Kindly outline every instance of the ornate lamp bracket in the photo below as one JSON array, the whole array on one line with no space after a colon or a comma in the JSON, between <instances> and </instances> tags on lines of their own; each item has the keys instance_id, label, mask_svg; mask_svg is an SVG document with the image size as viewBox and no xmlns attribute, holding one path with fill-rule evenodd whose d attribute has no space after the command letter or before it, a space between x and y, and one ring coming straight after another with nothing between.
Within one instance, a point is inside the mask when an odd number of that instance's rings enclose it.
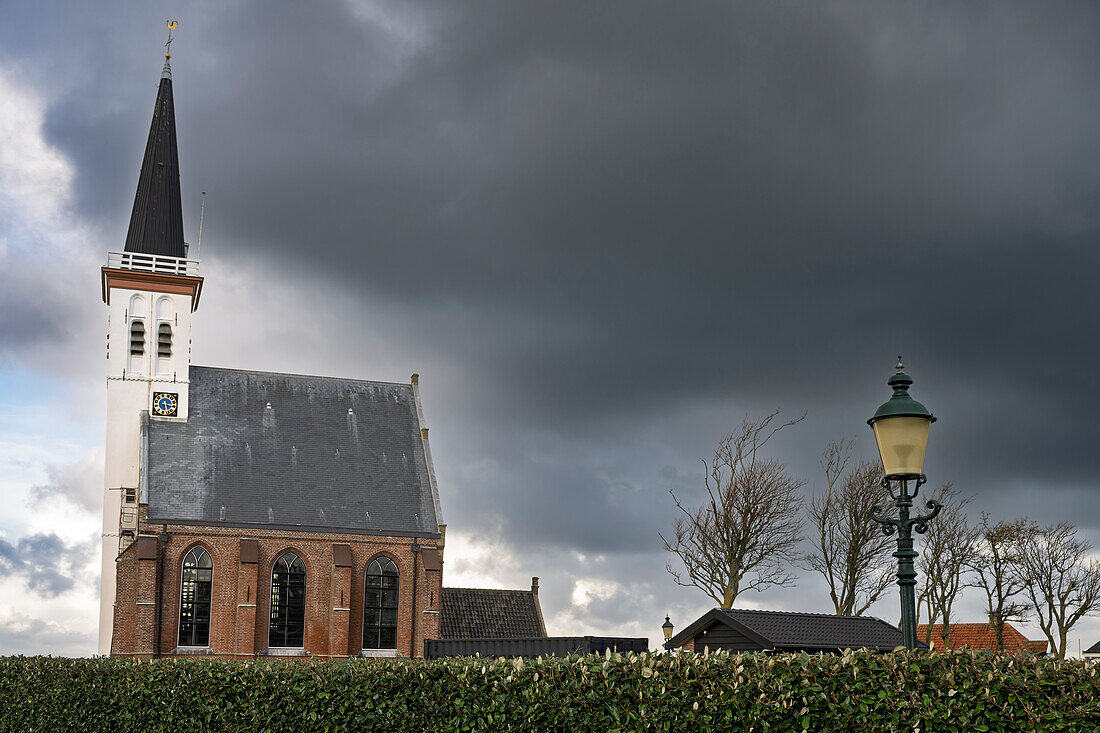
<instances>
[{"instance_id":1,"label":"ornate lamp bracket","mask_svg":"<svg viewBox=\"0 0 1100 733\"><path fill-rule=\"evenodd\" d=\"M927 523L937 515L944 506L933 498L926 502L926 507L930 510L928 514L919 515L911 520L913 531L919 534L925 534L928 528Z\"/></svg>"}]
</instances>

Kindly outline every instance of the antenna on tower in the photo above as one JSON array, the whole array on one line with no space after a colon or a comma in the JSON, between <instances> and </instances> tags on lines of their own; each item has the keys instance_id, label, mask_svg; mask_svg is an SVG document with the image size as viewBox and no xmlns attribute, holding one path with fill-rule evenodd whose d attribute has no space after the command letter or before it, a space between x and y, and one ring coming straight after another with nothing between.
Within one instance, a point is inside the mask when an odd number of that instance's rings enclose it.
<instances>
[{"instance_id":1,"label":"antenna on tower","mask_svg":"<svg viewBox=\"0 0 1100 733\"><path fill-rule=\"evenodd\" d=\"M203 224L206 192L203 190L202 194L200 212L200 226L198 234L198 240L196 248L196 259L199 259L201 251L201 244Z\"/></svg>"}]
</instances>

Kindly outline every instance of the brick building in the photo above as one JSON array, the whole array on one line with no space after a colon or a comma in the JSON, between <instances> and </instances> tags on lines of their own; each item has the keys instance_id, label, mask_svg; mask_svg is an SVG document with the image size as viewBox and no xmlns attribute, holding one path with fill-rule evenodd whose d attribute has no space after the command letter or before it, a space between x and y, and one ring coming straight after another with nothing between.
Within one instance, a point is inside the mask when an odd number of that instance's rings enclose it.
<instances>
[{"instance_id":1,"label":"brick building","mask_svg":"<svg viewBox=\"0 0 1100 733\"><path fill-rule=\"evenodd\" d=\"M444 526L416 375L406 384L269 373L197 366L190 364L191 314L197 309L203 284L199 260L191 257L183 233L171 70L166 56L124 251L110 252L102 272L104 300L109 307L107 425L100 630L100 653L142 657L194 654L236 659L279 657L420 656L424 639L440 636Z\"/></svg>"}]
</instances>

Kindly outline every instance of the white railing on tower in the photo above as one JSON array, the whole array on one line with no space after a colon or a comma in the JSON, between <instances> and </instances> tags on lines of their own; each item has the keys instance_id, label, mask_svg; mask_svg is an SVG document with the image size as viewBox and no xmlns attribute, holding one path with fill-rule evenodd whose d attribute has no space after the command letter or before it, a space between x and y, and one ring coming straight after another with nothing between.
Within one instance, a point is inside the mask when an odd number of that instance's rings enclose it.
<instances>
[{"instance_id":1,"label":"white railing on tower","mask_svg":"<svg viewBox=\"0 0 1100 733\"><path fill-rule=\"evenodd\" d=\"M111 268L135 270L156 273L195 276L199 276L199 260L121 251L108 251L107 256L107 267Z\"/></svg>"}]
</instances>

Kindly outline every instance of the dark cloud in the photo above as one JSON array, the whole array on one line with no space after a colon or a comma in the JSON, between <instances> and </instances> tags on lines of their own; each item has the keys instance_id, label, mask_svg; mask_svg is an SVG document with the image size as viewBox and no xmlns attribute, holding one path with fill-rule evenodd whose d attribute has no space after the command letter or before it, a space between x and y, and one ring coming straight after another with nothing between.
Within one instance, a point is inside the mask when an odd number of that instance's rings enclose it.
<instances>
[{"instance_id":1,"label":"dark cloud","mask_svg":"<svg viewBox=\"0 0 1100 733\"><path fill-rule=\"evenodd\" d=\"M19 538L14 544L0 538L0 566L5 574L22 577L31 591L48 598L53 597L70 590L79 583L87 583L97 578L89 577L88 568L96 560L93 542L69 543L53 532L33 534Z\"/></svg>"},{"instance_id":2,"label":"dark cloud","mask_svg":"<svg viewBox=\"0 0 1100 733\"><path fill-rule=\"evenodd\" d=\"M1100 168L1098 13L1084 4L719 3L645 4L312 2L189 5L173 57L188 238L197 238L198 191L209 191L203 253L212 269L265 273L258 285L288 301L327 292L332 307L291 314L272 324L261 307L210 313L230 282L209 277L196 323L195 355L219 364L277 369L288 359L312 373L327 365L349 376L373 377L381 359L421 372L445 512L453 530L500 534L512 548L621 554L616 572L652 584L653 594L674 595L655 534L672 518L668 488L699 489L701 457L747 413L809 411L809 419L774 446L796 473L817 481L817 455L829 439L859 434L864 455L874 450L863 421L888 394L884 382L900 350L918 381L913 392L938 414L928 471L977 495L976 507L1100 525L1094 497L1100 461L1091 446L1097 401L1083 382L1100 355L1093 275L1100 266ZM56 6L0 24L0 60L19 59L53 90L47 134L77 164L76 204L81 214L122 241L159 71L160 11ZM256 328L268 335L266 350L239 354L230 335ZM320 332L331 346L310 356L290 346ZM565 556L560 592L584 565ZM803 596L780 595L782 603L821 607Z\"/></svg>"}]
</instances>

